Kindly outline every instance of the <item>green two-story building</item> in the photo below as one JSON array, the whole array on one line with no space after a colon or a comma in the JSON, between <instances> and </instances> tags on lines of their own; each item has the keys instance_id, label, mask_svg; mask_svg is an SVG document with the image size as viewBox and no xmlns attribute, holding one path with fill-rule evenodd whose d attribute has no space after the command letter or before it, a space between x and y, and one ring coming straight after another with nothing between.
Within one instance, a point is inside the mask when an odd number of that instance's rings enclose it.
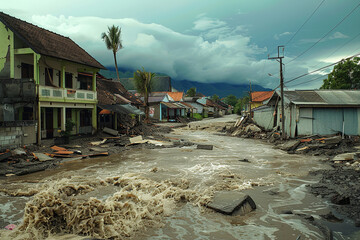
<instances>
[{"instance_id":1,"label":"green two-story building","mask_svg":"<svg viewBox=\"0 0 360 240\"><path fill-rule=\"evenodd\" d=\"M41 139L59 136L59 132L65 129L66 119L71 119L75 124L73 134L82 133L92 133L97 129L96 106L97 102L96 85L96 73L104 67L71 39L0 12L0 124L0 146L1 144L1 127L4 133L13 131L15 127L24 126L25 121L31 121L35 123L36 140L39 144ZM30 103L24 95L26 87L30 88L34 87L35 103ZM16 96L9 94L14 88L18 89L20 99ZM24 138L24 136L17 136L16 139ZM23 133L17 131L14 135ZM19 141L19 145L25 141Z\"/></svg>"}]
</instances>

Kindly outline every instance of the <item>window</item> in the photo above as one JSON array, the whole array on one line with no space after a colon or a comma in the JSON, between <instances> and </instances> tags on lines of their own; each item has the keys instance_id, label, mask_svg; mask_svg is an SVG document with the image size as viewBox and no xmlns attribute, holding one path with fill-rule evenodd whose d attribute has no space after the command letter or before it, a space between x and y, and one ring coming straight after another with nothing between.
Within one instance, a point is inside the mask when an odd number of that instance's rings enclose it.
<instances>
[{"instance_id":1,"label":"window","mask_svg":"<svg viewBox=\"0 0 360 240\"><path fill-rule=\"evenodd\" d=\"M65 88L73 88L73 80L72 75L71 73L67 73L66 71L65 76Z\"/></svg>"},{"instance_id":2,"label":"window","mask_svg":"<svg viewBox=\"0 0 360 240\"><path fill-rule=\"evenodd\" d=\"M78 80L80 83L80 89L87 90L91 90L92 84L92 75L84 73L79 73L78 76Z\"/></svg>"},{"instance_id":3,"label":"window","mask_svg":"<svg viewBox=\"0 0 360 240\"><path fill-rule=\"evenodd\" d=\"M30 64L22 63L21 64L21 78L29 79L33 79L34 77L34 66Z\"/></svg>"},{"instance_id":4,"label":"window","mask_svg":"<svg viewBox=\"0 0 360 240\"><path fill-rule=\"evenodd\" d=\"M45 86L55 86L53 82L53 69L51 68L45 68Z\"/></svg>"}]
</instances>

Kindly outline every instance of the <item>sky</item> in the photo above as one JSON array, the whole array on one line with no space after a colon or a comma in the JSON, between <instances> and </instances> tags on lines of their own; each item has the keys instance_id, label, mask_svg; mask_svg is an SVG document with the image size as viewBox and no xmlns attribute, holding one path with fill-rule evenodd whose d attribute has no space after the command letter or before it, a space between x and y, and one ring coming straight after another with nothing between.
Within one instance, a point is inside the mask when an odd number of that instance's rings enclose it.
<instances>
[{"instance_id":1,"label":"sky","mask_svg":"<svg viewBox=\"0 0 360 240\"><path fill-rule=\"evenodd\" d=\"M101 38L101 33L107 31L107 27L113 25L121 27L121 36L123 47L117 54L119 69L140 69L144 67L147 71L165 73L174 79L204 82L224 82L236 84L257 84L274 89L279 85L279 63L275 60L269 60L268 56L273 57L277 56L277 46L285 45L283 62L285 89L312 89L320 87L324 78L333 68L328 68L312 73L305 77L290 81L296 77L313 71L347 57L360 53L360 13L359 0L240 0L133 0L129 1L119 0L85 1L63 0L59 1L41 0L16 0L1 2L0 10L6 13L72 39L105 66L114 67L113 53L107 49ZM353 13L343 20L352 10Z\"/></svg>"}]
</instances>

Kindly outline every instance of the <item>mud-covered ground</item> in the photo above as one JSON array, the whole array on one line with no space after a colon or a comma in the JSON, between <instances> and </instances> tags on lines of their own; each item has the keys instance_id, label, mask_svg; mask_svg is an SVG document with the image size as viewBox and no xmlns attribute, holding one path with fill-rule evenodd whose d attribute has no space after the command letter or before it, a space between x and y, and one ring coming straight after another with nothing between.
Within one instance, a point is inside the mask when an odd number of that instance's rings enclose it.
<instances>
[{"instance_id":1,"label":"mud-covered ground","mask_svg":"<svg viewBox=\"0 0 360 240\"><path fill-rule=\"evenodd\" d=\"M357 168L337 164L333 164L333 169L325 170L319 170L310 173L318 176L321 178L319 182L309 186L310 192L317 196L325 198L333 203L333 207L339 212L344 214L353 219L358 227L360 227L360 170Z\"/></svg>"},{"instance_id":2,"label":"mud-covered ground","mask_svg":"<svg viewBox=\"0 0 360 240\"><path fill-rule=\"evenodd\" d=\"M95 157L97 153L105 153L109 155L117 154L130 149L149 149L171 147L189 144L189 143L182 142L177 139L164 138L164 134L171 132L173 127L179 127L179 124L159 124L157 125L151 124L138 126L138 131L142 133L142 138L157 141L158 144L153 144L149 143L143 144L131 144L129 139L136 136L123 134L116 137L113 136L101 131L101 130L94 135L89 135L71 136L69 144L56 144L56 139L43 139L40 145L31 145L15 150L14 149L8 153L10 157L0 160L0 176L24 175L57 167L66 161L71 161L80 157L86 158ZM52 160L41 161L37 158L36 153L52 154L56 153L51 147L55 145L65 148L68 151L74 152L73 154L53 157ZM100 144L94 144L101 141L105 141ZM162 142L165 144L160 144Z\"/></svg>"},{"instance_id":3,"label":"mud-covered ground","mask_svg":"<svg viewBox=\"0 0 360 240\"><path fill-rule=\"evenodd\" d=\"M12 223L18 226L13 231L5 230L0 231L0 239L84 239L88 238L111 239L285 239L358 239L360 232L355 222L338 212L336 206L326 199L310 193L307 186L315 184L321 179L321 175L308 175L311 171L320 173L329 171L329 175L333 168L324 157L300 154L289 154L264 140L239 138L227 136L223 131L232 126L236 120L234 115L216 119L210 119L195 123L183 128L178 128L158 139L173 143L174 147L141 147L149 144L136 144L123 151L99 158L87 158L63 163L55 168L22 176L0 177L1 190L0 195L0 227ZM256 210L244 216L234 215L226 216L205 207L218 191L235 191L249 194L256 204ZM212 150L196 149L198 144L214 146Z\"/></svg>"}]
</instances>

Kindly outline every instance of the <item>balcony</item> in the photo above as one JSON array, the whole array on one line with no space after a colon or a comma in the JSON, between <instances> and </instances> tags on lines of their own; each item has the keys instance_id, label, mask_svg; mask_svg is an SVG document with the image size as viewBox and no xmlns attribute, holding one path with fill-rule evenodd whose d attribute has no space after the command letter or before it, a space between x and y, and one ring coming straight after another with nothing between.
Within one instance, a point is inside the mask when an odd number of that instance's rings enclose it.
<instances>
[{"instance_id":1,"label":"balcony","mask_svg":"<svg viewBox=\"0 0 360 240\"><path fill-rule=\"evenodd\" d=\"M81 101L96 102L97 98L97 95L95 91L84 90L74 89L66 89L53 87L45 86L39 86L39 96L40 100L62 101L66 102L67 101Z\"/></svg>"}]
</instances>

